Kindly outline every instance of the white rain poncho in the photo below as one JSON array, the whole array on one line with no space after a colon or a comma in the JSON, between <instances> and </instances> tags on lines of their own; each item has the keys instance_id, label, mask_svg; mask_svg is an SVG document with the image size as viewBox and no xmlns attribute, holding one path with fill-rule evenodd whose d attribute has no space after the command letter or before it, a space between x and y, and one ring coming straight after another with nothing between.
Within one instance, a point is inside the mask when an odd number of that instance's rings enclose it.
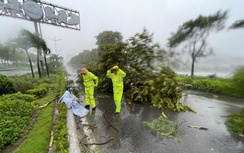
<instances>
[{"instance_id":1,"label":"white rain poncho","mask_svg":"<svg viewBox=\"0 0 244 153\"><path fill-rule=\"evenodd\" d=\"M86 116L89 111L81 105L76 101L72 100L76 97L69 91L67 89L61 98L60 98L59 102L64 102L66 104L67 108L67 109L72 108L73 113L78 116L81 117Z\"/></svg>"}]
</instances>

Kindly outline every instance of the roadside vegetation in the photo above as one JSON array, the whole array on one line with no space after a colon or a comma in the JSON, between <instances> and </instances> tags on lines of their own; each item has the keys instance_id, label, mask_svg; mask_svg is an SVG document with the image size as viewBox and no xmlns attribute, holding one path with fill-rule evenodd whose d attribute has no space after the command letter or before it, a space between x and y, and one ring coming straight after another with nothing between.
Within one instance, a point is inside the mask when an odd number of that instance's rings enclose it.
<instances>
[{"instance_id":1,"label":"roadside vegetation","mask_svg":"<svg viewBox=\"0 0 244 153\"><path fill-rule=\"evenodd\" d=\"M59 96L64 92L66 86L65 79L65 73L62 73L62 75L58 74L51 74L49 78L47 77L40 79L31 78L31 74L27 74L19 76L8 77L8 78L0 81L2 85L11 83L13 84L8 88L14 89L15 93L11 93L9 94L5 93L0 96L0 129L1 127L0 136L0 151L4 150L5 151L12 152L14 151L19 153L24 152L35 152L39 153L42 152L46 152L50 148L55 152L68 152L69 145L68 140L68 135L66 125L66 106L61 104L60 103L59 113L56 121L53 121L54 112L54 108ZM51 138L55 141L50 142ZM0 75L2 77L4 75Z\"/></svg>"},{"instance_id":2,"label":"roadside vegetation","mask_svg":"<svg viewBox=\"0 0 244 153\"><path fill-rule=\"evenodd\" d=\"M226 95L234 97L243 98L244 98L244 67L242 67L236 70L231 78L221 78L213 76L201 77L203 76L194 76L194 77L182 75L178 75L177 78L178 82L179 82L184 86L189 89L203 91L213 93Z\"/></svg>"},{"instance_id":3,"label":"roadside vegetation","mask_svg":"<svg viewBox=\"0 0 244 153\"><path fill-rule=\"evenodd\" d=\"M56 96L55 93L48 93L44 98L40 99L34 101L35 105L36 105L40 106L45 104L50 101L53 101L48 105L49 106L38 110L39 111L37 115L35 124L33 126L30 130L26 139L15 151L15 153L27 153L25 152L39 153L43 152L44 153L47 151L47 147L49 143L50 135L52 127L52 118L54 109L55 101L56 100L54 100Z\"/></svg>"},{"instance_id":4,"label":"roadside vegetation","mask_svg":"<svg viewBox=\"0 0 244 153\"><path fill-rule=\"evenodd\" d=\"M227 117L227 122L226 122L228 129L229 130L242 136L244 136L244 109L241 109L243 110L239 113L232 114Z\"/></svg>"},{"instance_id":5,"label":"roadside vegetation","mask_svg":"<svg viewBox=\"0 0 244 153\"><path fill-rule=\"evenodd\" d=\"M1 60L0 67L3 68L19 68L29 66L32 73L7 77L7 76L0 74L0 130L0 152L38 152L36 153L47 152L49 148L54 152L68 152L69 145L66 124L66 108L64 105L60 105L59 114L54 114L54 108L59 106L56 103L59 97L64 91L66 87L65 76L65 72L62 66L62 58L54 54L50 54L50 51L45 42L38 34L32 33L27 30L22 30L19 36L8 41L4 44L0 43ZM27 51L31 48L36 48L36 55ZM40 61L44 59L44 65L40 65ZM43 57L39 55L43 50ZM34 72L37 67L38 72ZM56 132L56 128L58 128L59 132ZM58 116L53 120L55 115ZM38 78L34 77L38 75Z\"/></svg>"},{"instance_id":6,"label":"roadside vegetation","mask_svg":"<svg viewBox=\"0 0 244 153\"><path fill-rule=\"evenodd\" d=\"M87 68L99 77L99 84L98 89L111 95L112 91L112 83L106 76L106 71L116 64L127 73L125 80L125 95L128 103L136 103L147 104L159 109L168 109L176 112L189 111L197 113L188 106L183 105L180 101L182 97L183 86L187 85L191 89L227 95L237 97L244 98L244 68L237 69L232 78L202 77L194 76L194 65L199 59L213 54L213 50L207 45L207 39L213 30L218 31L224 29L224 23L227 18L227 12L218 11L216 14L208 16L200 16L194 20L190 20L184 23L168 40L169 50L161 48L159 44L153 42L153 35L146 29L124 41L121 33L116 31L104 31L98 34L96 43L97 47L91 50L86 50L80 53L69 61L69 65L78 70L83 67ZM20 76L7 77L0 74L0 151L9 146L13 148L8 152L47 152L49 148L54 152L63 153L67 153L69 148L68 135L66 125L66 108L64 104L58 104L59 110L57 119L54 125L53 120L55 103L53 99L57 98L62 95L67 85L65 82L65 73L62 67L62 57L51 53L44 40L37 35L26 30L22 30L19 36L5 43L0 43L0 68L23 67L30 67L31 74L27 74ZM191 56L191 77L178 75L170 68L174 63L177 56L176 48L188 49L187 53ZM178 139L176 135L180 124L175 124L170 121L163 115L149 123L145 122L144 125L153 129L168 137L174 137ZM227 123L229 130L243 135L244 120L242 112L228 116ZM34 47L37 53L29 53L29 49ZM76 82L80 83L81 75ZM37 68L37 74L33 71ZM40 57L41 53L43 53L43 57ZM42 59L43 64L39 64ZM19 148L14 148L14 144Z\"/></svg>"}]
</instances>

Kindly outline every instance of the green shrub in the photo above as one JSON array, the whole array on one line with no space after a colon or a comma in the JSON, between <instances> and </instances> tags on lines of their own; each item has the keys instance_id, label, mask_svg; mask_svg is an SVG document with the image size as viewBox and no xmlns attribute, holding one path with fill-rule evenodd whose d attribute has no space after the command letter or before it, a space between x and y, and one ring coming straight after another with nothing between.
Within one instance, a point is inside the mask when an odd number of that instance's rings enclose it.
<instances>
[{"instance_id":1,"label":"green shrub","mask_svg":"<svg viewBox=\"0 0 244 153\"><path fill-rule=\"evenodd\" d=\"M8 100L10 99L2 101L1 100L0 107L0 141L0 150L2 149L4 145L9 144L13 144L18 138L22 136L22 135L26 129L26 128L30 123L34 109L33 105L22 100Z\"/></svg>"},{"instance_id":2,"label":"green shrub","mask_svg":"<svg viewBox=\"0 0 244 153\"><path fill-rule=\"evenodd\" d=\"M54 142L56 146L56 152L68 153L69 144L67 140L68 140L68 132L66 126L66 116L67 118L66 109L67 111L66 104L64 103L60 103L59 106L59 110L58 117L57 126L55 130L56 131L55 134L55 138Z\"/></svg>"},{"instance_id":3,"label":"green shrub","mask_svg":"<svg viewBox=\"0 0 244 153\"><path fill-rule=\"evenodd\" d=\"M14 92L14 88L13 81L6 76L1 74L0 75L0 95L12 93Z\"/></svg>"},{"instance_id":4,"label":"green shrub","mask_svg":"<svg viewBox=\"0 0 244 153\"><path fill-rule=\"evenodd\" d=\"M4 100L22 100L26 102L31 102L35 100L36 99L34 95L24 94L23 94L19 92L12 94L2 95L0 98L0 102Z\"/></svg>"},{"instance_id":5,"label":"green shrub","mask_svg":"<svg viewBox=\"0 0 244 153\"><path fill-rule=\"evenodd\" d=\"M40 85L33 89L27 90L27 93L30 94L34 95L39 98L40 98L47 94L48 93L48 89L49 85L46 83L44 83Z\"/></svg>"},{"instance_id":6,"label":"green shrub","mask_svg":"<svg viewBox=\"0 0 244 153\"><path fill-rule=\"evenodd\" d=\"M232 78L233 86L235 87L236 91L236 93L240 95L244 95L244 67L241 67L235 71L234 74Z\"/></svg>"},{"instance_id":7,"label":"green shrub","mask_svg":"<svg viewBox=\"0 0 244 153\"><path fill-rule=\"evenodd\" d=\"M185 84L191 84L191 86L187 88L189 88L190 89L203 91L221 94L237 97L244 97L244 92L241 88L244 86L237 87L242 83L241 79L243 78L237 79L225 78L221 78L215 77L217 78L212 78L200 76L194 76L193 78L189 76L184 76L178 75L177 78L178 82ZM237 81L234 80L239 80L239 82Z\"/></svg>"},{"instance_id":8,"label":"green shrub","mask_svg":"<svg viewBox=\"0 0 244 153\"><path fill-rule=\"evenodd\" d=\"M14 87L15 91L21 92L22 93L26 93L26 91L32 89L36 86L37 86L37 78L34 78L30 75L24 74L26 75L16 76L12 76L11 79L12 79L14 83Z\"/></svg>"}]
</instances>

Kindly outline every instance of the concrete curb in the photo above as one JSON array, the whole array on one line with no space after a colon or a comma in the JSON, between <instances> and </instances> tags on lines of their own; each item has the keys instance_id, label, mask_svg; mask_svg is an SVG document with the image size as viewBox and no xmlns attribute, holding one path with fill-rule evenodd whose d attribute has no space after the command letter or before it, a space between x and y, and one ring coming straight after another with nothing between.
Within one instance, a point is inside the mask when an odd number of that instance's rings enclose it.
<instances>
[{"instance_id":1,"label":"concrete curb","mask_svg":"<svg viewBox=\"0 0 244 153\"><path fill-rule=\"evenodd\" d=\"M68 139L70 143L69 152L70 153L81 153L81 152L78 139L77 134L76 127L77 127L75 122L74 115L72 109L68 109L67 112L67 122L66 124L68 131L69 138Z\"/></svg>"}]
</instances>

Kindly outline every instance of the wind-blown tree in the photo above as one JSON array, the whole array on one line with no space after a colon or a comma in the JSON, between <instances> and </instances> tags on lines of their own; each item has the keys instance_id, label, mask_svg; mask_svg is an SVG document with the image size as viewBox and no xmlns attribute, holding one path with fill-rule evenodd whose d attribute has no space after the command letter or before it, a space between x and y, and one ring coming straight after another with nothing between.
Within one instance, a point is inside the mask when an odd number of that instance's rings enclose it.
<instances>
[{"instance_id":1,"label":"wind-blown tree","mask_svg":"<svg viewBox=\"0 0 244 153\"><path fill-rule=\"evenodd\" d=\"M240 95L244 93L244 68L243 66L235 70L234 74L232 78L232 82L233 80L234 86L237 88L234 90L239 90L236 92L240 94ZM244 30L244 20L238 20L234 22L229 28L232 29L241 29L243 28Z\"/></svg>"},{"instance_id":2,"label":"wind-blown tree","mask_svg":"<svg viewBox=\"0 0 244 153\"><path fill-rule=\"evenodd\" d=\"M102 90L111 92L112 90L112 86L111 81L108 81L108 79L106 76L106 71L115 65L117 65L122 69L126 68L125 67L125 58L126 56L124 52L126 45L125 43L120 41L120 42L113 43L102 45L101 49L102 53L99 57L97 61L97 64L94 65L91 61L91 63L87 63L87 65L93 69L99 74L100 81L100 86Z\"/></svg>"},{"instance_id":3,"label":"wind-blown tree","mask_svg":"<svg viewBox=\"0 0 244 153\"><path fill-rule=\"evenodd\" d=\"M90 51L91 50L85 50L82 52L81 52L77 55L71 58L72 59L68 62L68 66L69 65L73 68L80 69L80 68L85 66L87 62L88 62L97 58L98 56L98 49L95 48Z\"/></svg>"},{"instance_id":4,"label":"wind-blown tree","mask_svg":"<svg viewBox=\"0 0 244 153\"><path fill-rule=\"evenodd\" d=\"M20 37L24 37L22 38L25 39L26 43L26 46L33 47L37 48L37 65L39 77L40 78L42 77L40 63L40 57L42 54L41 49L43 50L44 54L49 53L50 53L50 51L47 46L45 40L41 38L38 34L34 33L29 32L31 31L25 30L24 29L20 31ZM47 74L49 74L47 66L46 68L47 72ZM45 63L46 66L48 65ZM46 60L44 61L46 62ZM43 66L42 64L41 66ZM43 67L42 69L44 69Z\"/></svg>"},{"instance_id":5,"label":"wind-blown tree","mask_svg":"<svg viewBox=\"0 0 244 153\"><path fill-rule=\"evenodd\" d=\"M8 44L16 49L22 50L21 49L25 51L28 59L31 71L32 76L33 78L35 77L32 63L28 50L28 49L31 47L26 44L28 43L27 40L22 37L18 37L18 38L11 39L8 43Z\"/></svg>"},{"instance_id":6,"label":"wind-blown tree","mask_svg":"<svg viewBox=\"0 0 244 153\"><path fill-rule=\"evenodd\" d=\"M120 42L123 40L123 37L120 32L106 31L102 31L104 32L99 33L99 35L95 37L97 39L96 44L97 46L98 44L99 54L101 54L101 50L99 49L103 46L102 45Z\"/></svg>"},{"instance_id":7,"label":"wind-blown tree","mask_svg":"<svg viewBox=\"0 0 244 153\"><path fill-rule=\"evenodd\" d=\"M4 66L8 65L8 62L10 57L10 53L9 48L6 47L6 46L2 44L0 47L0 56L2 65Z\"/></svg>"},{"instance_id":8,"label":"wind-blown tree","mask_svg":"<svg viewBox=\"0 0 244 153\"><path fill-rule=\"evenodd\" d=\"M137 79L143 79L147 78L150 73L146 73L148 72L157 71L155 63L159 62L160 63L161 63L160 69L162 66L163 61L163 57L162 53L164 52L157 43L153 43L153 34L149 34L149 32L145 29L144 28L142 33L138 33L131 37L127 40L126 57L126 63L128 70L128 71L132 71L131 75L134 75L129 78L133 78L138 80L136 81L140 81ZM134 82L137 80L132 80L130 81Z\"/></svg>"},{"instance_id":9,"label":"wind-blown tree","mask_svg":"<svg viewBox=\"0 0 244 153\"><path fill-rule=\"evenodd\" d=\"M20 51L16 50L17 49L13 47L8 45L9 44L5 44L5 45L4 49L6 54L4 55L7 55L5 59L5 61L6 59L8 63L10 66L10 64L15 67L18 67L22 60L23 59L20 53Z\"/></svg>"},{"instance_id":10,"label":"wind-blown tree","mask_svg":"<svg viewBox=\"0 0 244 153\"><path fill-rule=\"evenodd\" d=\"M48 67L50 72L54 72L55 73L58 67L59 69L62 65L62 63L63 57L58 55L59 54L50 54L49 58L48 58L50 62L49 61Z\"/></svg>"},{"instance_id":11,"label":"wind-blown tree","mask_svg":"<svg viewBox=\"0 0 244 153\"><path fill-rule=\"evenodd\" d=\"M238 20L234 22L229 28L231 29L235 29L244 28L244 20Z\"/></svg>"},{"instance_id":12,"label":"wind-blown tree","mask_svg":"<svg viewBox=\"0 0 244 153\"><path fill-rule=\"evenodd\" d=\"M46 55L50 54L51 52L52 51L48 48L47 47L44 51L43 49L44 57L44 61L46 69L47 76L49 77L49 67L48 67Z\"/></svg>"},{"instance_id":13,"label":"wind-blown tree","mask_svg":"<svg viewBox=\"0 0 244 153\"><path fill-rule=\"evenodd\" d=\"M153 34L149 34L145 28L142 33L138 33L136 34L125 42L120 41L113 43L105 43L100 46L101 53L98 59L94 60L91 62L86 63L86 67L95 74L99 77L99 84L98 88L106 92L112 92L112 85L111 80L106 77L106 71L112 67L112 66L117 65L126 72L125 83L125 87L127 102L137 102L151 104L155 107L162 109L169 109L175 111L181 111L190 110L190 108L181 104L179 100L180 100L182 94L181 89L177 84L176 75L173 71L165 67L164 62L164 56L163 56L165 52L157 43L153 43ZM81 83L78 79L77 83ZM79 74L79 79L82 77Z\"/></svg>"},{"instance_id":14,"label":"wind-blown tree","mask_svg":"<svg viewBox=\"0 0 244 153\"><path fill-rule=\"evenodd\" d=\"M168 40L168 44L171 49L176 47L184 43L184 47L190 56L191 58L191 76L194 76L194 65L199 59L200 58L208 56L213 54L213 49L209 47L207 43L207 39L211 31L216 30L214 31L219 31L223 29L224 27L225 20L227 19L227 11L222 12L220 10L213 15L205 16L200 15L199 17L193 20L190 20L181 25L175 34L174 32L171 37Z\"/></svg>"},{"instance_id":15,"label":"wind-blown tree","mask_svg":"<svg viewBox=\"0 0 244 153\"><path fill-rule=\"evenodd\" d=\"M0 54L1 52L0 56L2 63L3 66L9 66L11 62L12 63L16 63L16 58L17 60L15 53L14 55L15 50L11 47L5 44L2 44L0 47Z\"/></svg>"}]
</instances>

